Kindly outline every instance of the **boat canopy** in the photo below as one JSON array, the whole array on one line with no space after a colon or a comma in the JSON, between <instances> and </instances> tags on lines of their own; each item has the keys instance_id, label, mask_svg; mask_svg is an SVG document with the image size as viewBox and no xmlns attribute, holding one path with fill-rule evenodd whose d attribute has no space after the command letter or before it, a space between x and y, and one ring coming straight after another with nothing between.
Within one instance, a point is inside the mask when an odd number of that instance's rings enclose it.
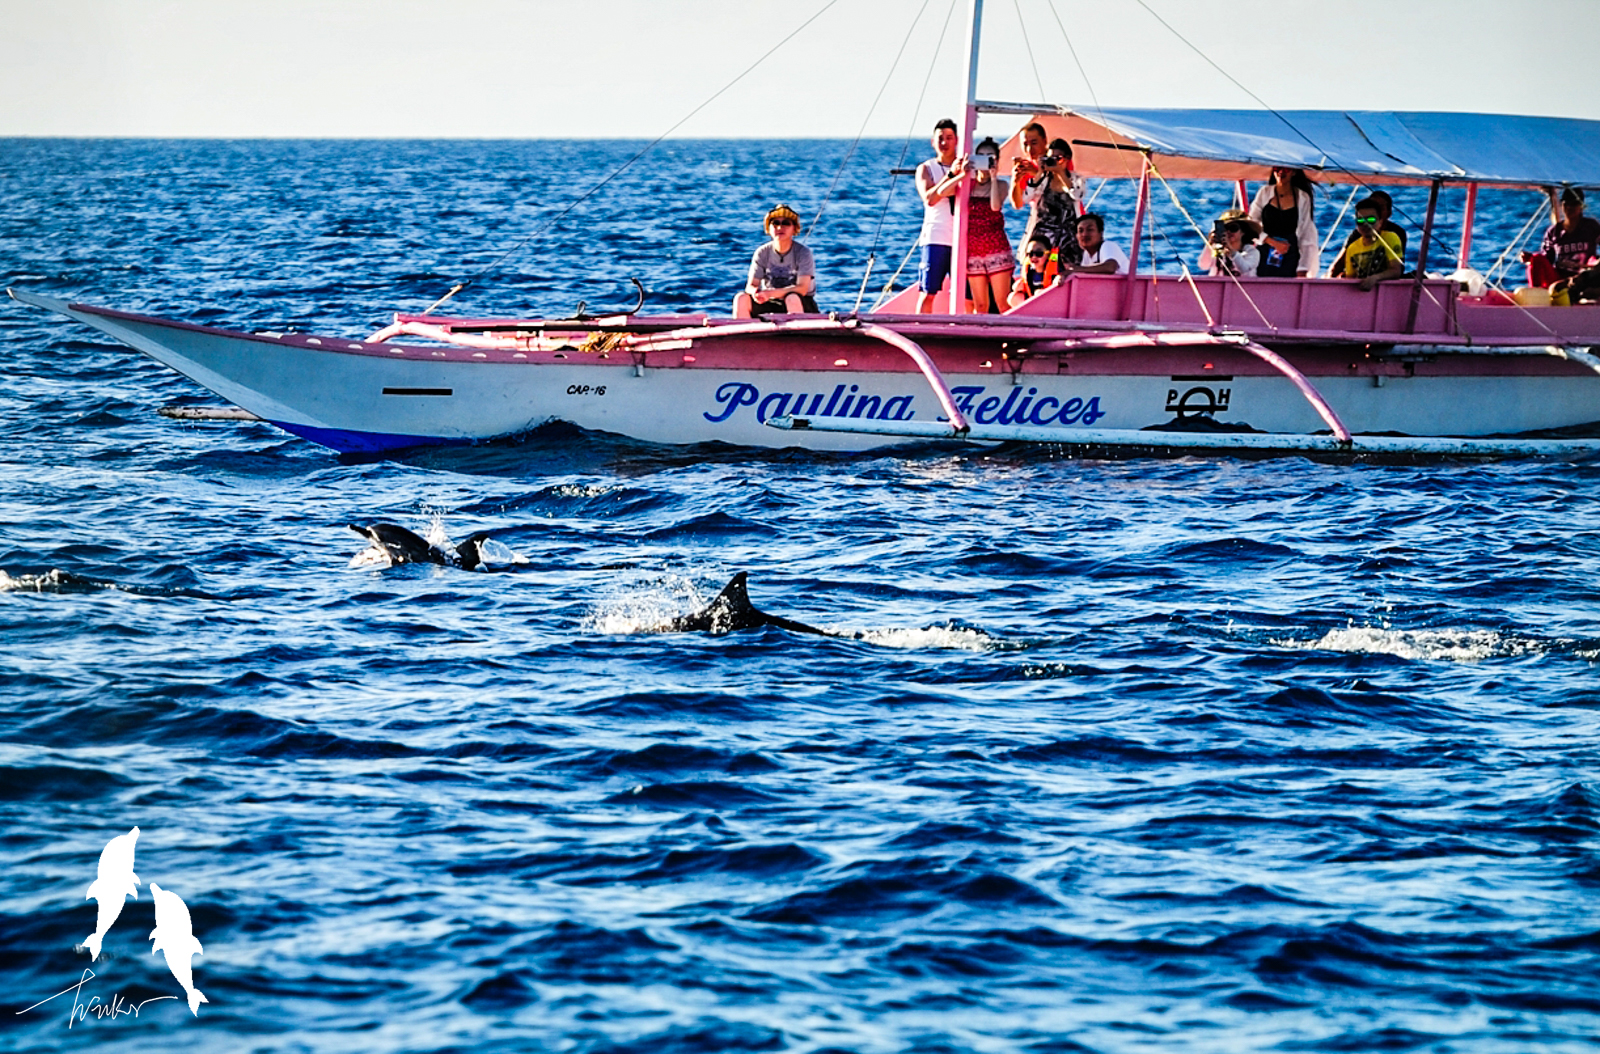
<instances>
[{"instance_id":1,"label":"boat canopy","mask_svg":"<svg viewBox=\"0 0 1600 1054\"><path fill-rule=\"evenodd\" d=\"M1050 138L1064 138L1072 143L1076 171L1090 177L1139 177L1139 154L1148 154L1156 171L1168 179L1263 180L1274 165L1298 166L1316 174L1320 182L1425 185L1435 180L1512 187L1600 186L1600 121L1553 117L1433 112L1104 109L979 102L979 113L1027 115L1001 152L1007 160L1020 151L1020 127L1035 119L1045 126Z\"/></svg>"}]
</instances>

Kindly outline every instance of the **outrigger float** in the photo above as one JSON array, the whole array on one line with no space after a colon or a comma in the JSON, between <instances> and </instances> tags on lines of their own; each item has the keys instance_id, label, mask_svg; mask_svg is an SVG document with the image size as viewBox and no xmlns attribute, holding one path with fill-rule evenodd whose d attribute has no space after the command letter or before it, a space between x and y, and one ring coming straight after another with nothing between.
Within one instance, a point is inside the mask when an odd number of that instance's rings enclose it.
<instances>
[{"instance_id":1,"label":"outrigger float","mask_svg":"<svg viewBox=\"0 0 1600 1054\"><path fill-rule=\"evenodd\" d=\"M949 314L911 314L914 289L864 314L737 320L696 315L625 314L564 319L468 318L404 314L364 339L282 332L238 333L11 291L13 298L84 322L175 369L234 405L293 434L342 452L375 452L514 436L555 420L669 445L703 442L856 451L909 440L1020 441L1099 449L1576 457L1600 451L1600 306L1528 307L1500 294L1469 295L1459 280L1426 275L1437 253L1436 207L1442 187L1465 187L1467 204L1457 263L1466 267L1478 190L1600 186L1600 121L1473 114L1143 110L1107 110L978 101L975 90L980 0L974 0L962 142L969 150L979 113L1032 119L1074 144L1075 165L1087 177L1138 179L1130 274L1073 276L1002 315L964 315L955 289ZM1351 281L1154 274L1136 267L1153 183L1195 179L1232 181L1263 180L1275 164L1312 170L1325 182L1429 187L1414 276L1362 291ZM964 274L964 239L958 226L953 273ZM1002 165L1019 149L1015 139L1003 148Z\"/></svg>"}]
</instances>

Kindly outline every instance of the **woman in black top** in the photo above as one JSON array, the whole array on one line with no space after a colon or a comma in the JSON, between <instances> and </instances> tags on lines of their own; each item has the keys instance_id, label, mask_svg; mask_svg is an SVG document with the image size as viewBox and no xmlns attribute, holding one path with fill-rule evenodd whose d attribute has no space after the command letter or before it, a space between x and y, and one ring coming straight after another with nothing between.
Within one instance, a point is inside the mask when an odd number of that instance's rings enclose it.
<instances>
[{"instance_id":1,"label":"woman in black top","mask_svg":"<svg viewBox=\"0 0 1600 1054\"><path fill-rule=\"evenodd\" d=\"M1264 235L1257 275L1261 277L1302 277L1318 273L1318 241L1313 217L1315 184L1299 168L1273 167L1272 181L1259 191L1249 211L1251 217L1262 224Z\"/></svg>"}]
</instances>

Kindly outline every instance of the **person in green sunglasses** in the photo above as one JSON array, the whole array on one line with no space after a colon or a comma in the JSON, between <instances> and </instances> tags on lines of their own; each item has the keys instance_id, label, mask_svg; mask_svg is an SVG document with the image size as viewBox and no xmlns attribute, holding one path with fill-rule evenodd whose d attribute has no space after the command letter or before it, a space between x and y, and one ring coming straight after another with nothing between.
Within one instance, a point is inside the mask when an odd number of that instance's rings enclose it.
<instances>
[{"instance_id":1,"label":"person in green sunglasses","mask_svg":"<svg viewBox=\"0 0 1600 1054\"><path fill-rule=\"evenodd\" d=\"M1393 231L1381 230L1380 206L1370 196L1357 203L1355 210L1356 239L1352 240L1327 277L1359 280L1361 290L1371 291L1378 282L1401 277L1405 270L1400 239Z\"/></svg>"}]
</instances>

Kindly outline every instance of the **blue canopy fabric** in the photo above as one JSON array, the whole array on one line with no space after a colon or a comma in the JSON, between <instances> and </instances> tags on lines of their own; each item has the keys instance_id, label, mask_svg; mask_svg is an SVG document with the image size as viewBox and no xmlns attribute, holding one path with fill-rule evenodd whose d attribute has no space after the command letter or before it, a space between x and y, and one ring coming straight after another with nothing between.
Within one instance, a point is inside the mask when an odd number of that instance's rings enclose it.
<instances>
[{"instance_id":1,"label":"blue canopy fabric","mask_svg":"<svg viewBox=\"0 0 1600 1054\"><path fill-rule=\"evenodd\" d=\"M1274 165L1290 165L1314 171L1321 181L1384 184L1425 184L1435 179L1521 187L1600 186L1600 121L1553 117L1433 112L1309 111L1054 108L979 103L980 111L1034 115L1051 135L1072 141L1076 170L1087 176L1112 177L1138 174L1138 152L1148 152L1156 169L1167 178L1262 179Z\"/></svg>"}]
</instances>

